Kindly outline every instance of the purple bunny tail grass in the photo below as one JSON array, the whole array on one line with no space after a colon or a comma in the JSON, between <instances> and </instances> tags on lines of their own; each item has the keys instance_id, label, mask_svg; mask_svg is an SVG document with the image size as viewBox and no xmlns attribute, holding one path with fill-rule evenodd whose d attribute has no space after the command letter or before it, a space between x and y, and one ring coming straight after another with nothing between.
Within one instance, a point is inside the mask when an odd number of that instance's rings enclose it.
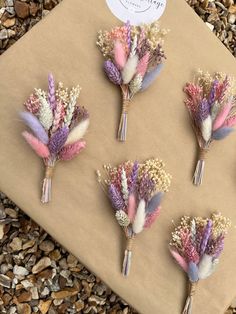
<instances>
[{"instance_id":1,"label":"purple bunny tail grass","mask_svg":"<svg viewBox=\"0 0 236 314\"><path fill-rule=\"evenodd\" d=\"M204 98L200 103L199 106L198 116L200 124L203 121L209 116L210 112L210 107L208 102L207 99Z\"/></svg>"},{"instance_id":2,"label":"purple bunny tail grass","mask_svg":"<svg viewBox=\"0 0 236 314\"><path fill-rule=\"evenodd\" d=\"M111 82L117 85L120 85L122 81L121 79L121 75L118 69L115 65L111 60L108 60L104 62L104 70L107 76Z\"/></svg>"},{"instance_id":3,"label":"purple bunny tail grass","mask_svg":"<svg viewBox=\"0 0 236 314\"><path fill-rule=\"evenodd\" d=\"M234 131L234 128L230 127L221 127L221 128L217 130L212 133L212 138L215 140L221 140L228 136L230 133Z\"/></svg>"},{"instance_id":4,"label":"purple bunny tail grass","mask_svg":"<svg viewBox=\"0 0 236 314\"><path fill-rule=\"evenodd\" d=\"M142 84L140 91L143 91L150 86L159 75L160 74L163 67L163 63L160 63L152 70L146 73L143 79Z\"/></svg>"},{"instance_id":5,"label":"purple bunny tail grass","mask_svg":"<svg viewBox=\"0 0 236 314\"><path fill-rule=\"evenodd\" d=\"M114 184L110 184L109 187L109 197L111 201L113 208L117 210L124 210L125 208L125 204L122 195L119 191Z\"/></svg>"},{"instance_id":6,"label":"purple bunny tail grass","mask_svg":"<svg viewBox=\"0 0 236 314\"><path fill-rule=\"evenodd\" d=\"M127 29L127 43L129 48L131 48L131 28L130 21L128 20L125 25Z\"/></svg>"},{"instance_id":7,"label":"purple bunny tail grass","mask_svg":"<svg viewBox=\"0 0 236 314\"><path fill-rule=\"evenodd\" d=\"M182 314L191 314L192 312L192 305L194 296L196 292L197 284L197 282L190 282L189 285L189 292L188 296L186 300L185 306L183 310Z\"/></svg>"},{"instance_id":8,"label":"purple bunny tail grass","mask_svg":"<svg viewBox=\"0 0 236 314\"><path fill-rule=\"evenodd\" d=\"M218 258L223 250L224 246L224 239L225 239L224 235L220 235L217 239L214 252L214 258Z\"/></svg>"},{"instance_id":9,"label":"purple bunny tail grass","mask_svg":"<svg viewBox=\"0 0 236 314\"><path fill-rule=\"evenodd\" d=\"M34 134L42 143L47 144L49 140L48 135L46 131L36 116L30 112L24 111L25 112L20 112L20 116L24 123L31 129Z\"/></svg>"},{"instance_id":10,"label":"purple bunny tail grass","mask_svg":"<svg viewBox=\"0 0 236 314\"><path fill-rule=\"evenodd\" d=\"M139 164L136 160L133 165L132 171L131 173L130 186L129 191L130 189L130 193L134 192L136 188L137 178L138 178Z\"/></svg>"},{"instance_id":11,"label":"purple bunny tail grass","mask_svg":"<svg viewBox=\"0 0 236 314\"><path fill-rule=\"evenodd\" d=\"M208 219L206 226L204 230L204 231L200 247L200 256L204 256L202 255L204 254L207 247L207 244L211 234L212 228L212 220L210 219Z\"/></svg>"},{"instance_id":12,"label":"purple bunny tail grass","mask_svg":"<svg viewBox=\"0 0 236 314\"><path fill-rule=\"evenodd\" d=\"M48 97L51 108L53 111L56 107L56 102L55 89L55 85L53 75L50 73L48 76Z\"/></svg>"},{"instance_id":13,"label":"purple bunny tail grass","mask_svg":"<svg viewBox=\"0 0 236 314\"><path fill-rule=\"evenodd\" d=\"M69 131L68 127L64 127L59 129L52 135L52 136L49 141L48 147L50 151L51 154L55 156L62 148L64 145L67 139Z\"/></svg>"},{"instance_id":14,"label":"purple bunny tail grass","mask_svg":"<svg viewBox=\"0 0 236 314\"><path fill-rule=\"evenodd\" d=\"M55 160L53 159L49 159L45 160L45 174L42 186L42 191L41 202L43 203L47 203L51 201L52 182L52 178L55 164Z\"/></svg>"}]
</instances>

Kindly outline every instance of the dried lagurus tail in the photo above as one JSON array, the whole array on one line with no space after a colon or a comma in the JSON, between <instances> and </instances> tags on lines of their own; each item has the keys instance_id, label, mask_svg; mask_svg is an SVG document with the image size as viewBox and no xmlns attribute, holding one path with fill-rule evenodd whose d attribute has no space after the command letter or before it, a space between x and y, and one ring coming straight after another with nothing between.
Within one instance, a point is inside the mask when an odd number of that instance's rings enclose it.
<instances>
[{"instance_id":1,"label":"dried lagurus tail","mask_svg":"<svg viewBox=\"0 0 236 314\"><path fill-rule=\"evenodd\" d=\"M104 70L107 76L112 83L120 87L122 94L122 108L120 122L118 132L118 140L122 141L126 141L127 125L127 118L130 105L132 99L135 94L146 89L155 79L159 74L162 68L165 57L162 46L164 41L163 39L167 32L167 30L160 28L158 22L149 25L135 26L131 26L129 22L120 27L115 27L109 31L99 31L97 44L105 59L104 66Z\"/></svg>"},{"instance_id":2,"label":"dried lagurus tail","mask_svg":"<svg viewBox=\"0 0 236 314\"><path fill-rule=\"evenodd\" d=\"M41 202L48 203L51 199L52 178L55 165L60 160L70 160L80 153L86 144L83 138L89 125L89 117L88 112L85 108L80 106L77 102L80 92L80 86L73 87L69 92L67 88L64 88L61 82L56 90L53 76L50 74L48 78L48 92L36 88L34 92L25 103L26 111L21 112L20 116L22 120L31 132L25 131L21 134L39 157L43 159L45 166L45 176L43 182Z\"/></svg>"},{"instance_id":3,"label":"dried lagurus tail","mask_svg":"<svg viewBox=\"0 0 236 314\"><path fill-rule=\"evenodd\" d=\"M106 177L102 178L100 171L97 171L97 175L98 181L109 198L112 206L114 210L114 214L118 223L122 228L127 240L122 272L124 276L128 276L130 270L132 251L132 247L135 237L145 229L150 227L159 215L161 207L161 203L164 193L168 191L172 177L165 171L165 165L161 160L155 159L150 159L143 163L128 161L121 164L116 167L112 167L111 165L104 165L104 169L106 172Z\"/></svg>"},{"instance_id":4,"label":"dried lagurus tail","mask_svg":"<svg viewBox=\"0 0 236 314\"><path fill-rule=\"evenodd\" d=\"M185 103L190 115L195 133L198 141L199 149L199 155L193 179L193 183L199 186L202 182L206 155L213 141L218 140L222 140L232 132L233 128L236 124L236 86L234 78L221 73L216 73L212 76L207 72L205 73L199 70L193 83L187 83L184 90L187 95Z\"/></svg>"},{"instance_id":5,"label":"dried lagurus tail","mask_svg":"<svg viewBox=\"0 0 236 314\"><path fill-rule=\"evenodd\" d=\"M219 257L224 247L224 240L231 223L229 219L221 215L221 213L213 213L210 218L195 217L183 216L181 219L180 225L175 228L174 232L172 232L172 238L170 244L170 251L173 257L186 274L187 274L189 282L189 294L182 314L192 314L192 304L196 289L199 280L207 278L214 272L219 261Z\"/></svg>"}]
</instances>

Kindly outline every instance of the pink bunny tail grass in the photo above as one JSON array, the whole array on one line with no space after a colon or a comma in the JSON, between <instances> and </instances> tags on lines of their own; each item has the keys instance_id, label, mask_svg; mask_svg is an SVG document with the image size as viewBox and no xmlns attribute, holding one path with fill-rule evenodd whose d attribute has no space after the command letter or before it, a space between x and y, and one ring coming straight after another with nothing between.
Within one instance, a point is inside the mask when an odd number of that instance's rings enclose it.
<instances>
[{"instance_id":1,"label":"pink bunny tail grass","mask_svg":"<svg viewBox=\"0 0 236 314\"><path fill-rule=\"evenodd\" d=\"M132 194L129 196L128 203L128 209L127 207L128 216L131 222L133 222L136 212L136 200L134 194Z\"/></svg>"},{"instance_id":2,"label":"pink bunny tail grass","mask_svg":"<svg viewBox=\"0 0 236 314\"><path fill-rule=\"evenodd\" d=\"M116 41L114 45L114 56L115 62L119 69L123 69L126 63L126 59L127 59L126 55L125 50L121 42L120 41Z\"/></svg>"},{"instance_id":3,"label":"pink bunny tail grass","mask_svg":"<svg viewBox=\"0 0 236 314\"><path fill-rule=\"evenodd\" d=\"M140 60L138 64L136 72L142 76L143 78L147 70L149 59L150 54L148 51Z\"/></svg>"},{"instance_id":4,"label":"pink bunny tail grass","mask_svg":"<svg viewBox=\"0 0 236 314\"><path fill-rule=\"evenodd\" d=\"M86 142L82 140L80 140L72 144L69 144L63 147L60 152L59 154L59 158L62 160L67 161L65 160L70 160L80 153L85 147L86 146Z\"/></svg>"},{"instance_id":5,"label":"pink bunny tail grass","mask_svg":"<svg viewBox=\"0 0 236 314\"><path fill-rule=\"evenodd\" d=\"M156 208L152 213L148 214L145 221L144 228L150 228L153 223L154 223L156 219L160 214L161 206L160 206Z\"/></svg>"},{"instance_id":6,"label":"pink bunny tail grass","mask_svg":"<svg viewBox=\"0 0 236 314\"><path fill-rule=\"evenodd\" d=\"M39 156L43 158L48 158L50 153L49 152L48 147L31 134L29 132L25 131L22 134L22 135L25 139L27 142L37 154Z\"/></svg>"},{"instance_id":7,"label":"pink bunny tail grass","mask_svg":"<svg viewBox=\"0 0 236 314\"><path fill-rule=\"evenodd\" d=\"M186 273L188 270L188 265L187 263L182 256L180 256L178 252L172 249L170 249L170 252L173 257L176 261Z\"/></svg>"},{"instance_id":8,"label":"pink bunny tail grass","mask_svg":"<svg viewBox=\"0 0 236 314\"><path fill-rule=\"evenodd\" d=\"M124 256L123 264L122 269L122 273L124 277L127 277L129 275L131 267L132 251L133 242L134 238L132 237L127 239L127 244Z\"/></svg>"},{"instance_id":9,"label":"pink bunny tail grass","mask_svg":"<svg viewBox=\"0 0 236 314\"><path fill-rule=\"evenodd\" d=\"M198 282L190 282L189 293L189 294L186 301L185 306L183 310L182 314L191 314L192 312L192 305L194 296L196 291L197 283Z\"/></svg>"},{"instance_id":10,"label":"pink bunny tail grass","mask_svg":"<svg viewBox=\"0 0 236 314\"><path fill-rule=\"evenodd\" d=\"M45 175L42 186L42 191L41 202L43 203L47 203L51 201L52 182L53 170L54 170L55 162L56 161L52 160L48 159L50 160L45 161Z\"/></svg>"},{"instance_id":11,"label":"pink bunny tail grass","mask_svg":"<svg viewBox=\"0 0 236 314\"><path fill-rule=\"evenodd\" d=\"M229 103L225 105L220 112L216 118L213 125L213 131L214 131L221 127L224 123L227 117L227 116L229 113L232 106L232 103Z\"/></svg>"}]
</instances>

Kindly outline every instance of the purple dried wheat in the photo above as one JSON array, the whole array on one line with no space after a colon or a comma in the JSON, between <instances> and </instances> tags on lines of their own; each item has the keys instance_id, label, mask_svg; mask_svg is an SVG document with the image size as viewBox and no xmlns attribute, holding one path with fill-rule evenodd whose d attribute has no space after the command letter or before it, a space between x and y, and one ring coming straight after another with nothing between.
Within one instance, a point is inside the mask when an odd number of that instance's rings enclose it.
<instances>
[{"instance_id":1,"label":"purple dried wheat","mask_svg":"<svg viewBox=\"0 0 236 314\"><path fill-rule=\"evenodd\" d=\"M122 82L120 73L118 69L115 65L111 60L108 60L104 62L104 70L106 74L111 82L117 85L120 85L121 83Z\"/></svg>"},{"instance_id":2,"label":"purple dried wheat","mask_svg":"<svg viewBox=\"0 0 236 314\"><path fill-rule=\"evenodd\" d=\"M199 106L198 117L200 122L204 121L208 116L210 113L209 103L208 103L207 99L204 98L200 103Z\"/></svg>"},{"instance_id":3,"label":"purple dried wheat","mask_svg":"<svg viewBox=\"0 0 236 314\"><path fill-rule=\"evenodd\" d=\"M111 201L113 207L117 210L123 210L125 209L125 205L124 201L122 197L122 195L119 191L115 186L114 184L110 184L109 187L109 197Z\"/></svg>"},{"instance_id":4,"label":"purple dried wheat","mask_svg":"<svg viewBox=\"0 0 236 314\"><path fill-rule=\"evenodd\" d=\"M210 107L212 106L215 100L216 92L216 87L218 83L218 80L214 80L214 82L212 84L211 90L209 95L208 102Z\"/></svg>"},{"instance_id":5,"label":"purple dried wheat","mask_svg":"<svg viewBox=\"0 0 236 314\"><path fill-rule=\"evenodd\" d=\"M200 248L200 256L201 256L205 253L207 246L208 241L210 237L212 229L212 221L209 219L207 222L206 227L205 227L201 243Z\"/></svg>"},{"instance_id":6,"label":"purple dried wheat","mask_svg":"<svg viewBox=\"0 0 236 314\"><path fill-rule=\"evenodd\" d=\"M56 155L61 149L64 145L67 139L69 131L68 127L65 127L58 129L52 136L49 141L48 147L52 155Z\"/></svg>"}]
</instances>

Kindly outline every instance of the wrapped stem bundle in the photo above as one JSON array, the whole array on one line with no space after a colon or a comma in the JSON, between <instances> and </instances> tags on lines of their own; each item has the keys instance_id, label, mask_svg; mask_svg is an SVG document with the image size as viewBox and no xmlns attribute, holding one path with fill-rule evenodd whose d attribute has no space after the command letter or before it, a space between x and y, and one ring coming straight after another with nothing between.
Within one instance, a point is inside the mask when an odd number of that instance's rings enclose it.
<instances>
[{"instance_id":1,"label":"wrapped stem bundle","mask_svg":"<svg viewBox=\"0 0 236 314\"><path fill-rule=\"evenodd\" d=\"M159 74L162 68L165 57L163 49L163 39L167 32L165 29L160 29L158 21L149 25L135 26L131 26L128 21L127 23L120 27L116 27L109 31L99 31L97 44L105 59L104 66L104 71L111 82L116 85L120 86L122 94L122 106L120 122L118 130L118 141L126 141L126 139L129 106L132 99L135 94L146 89L155 79Z\"/></svg>"},{"instance_id":2,"label":"wrapped stem bundle","mask_svg":"<svg viewBox=\"0 0 236 314\"><path fill-rule=\"evenodd\" d=\"M114 209L117 222L123 229L127 242L123 264L122 272L124 276L128 276L131 264L132 248L135 237L145 229L151 226L159 215L161 202L164 193L168 191L172 177L164 170L165 165L161 160L155 159L150 159L143 163L128 161L121 164L116 167L112 167L111 165L103 165L106 172L107 178L103 179L100 172L97 170L98 181L101 185L104 191L108 196Z\"/></svg>"},{"instance_id":3,"label":"wrapped stem bundle","mask_svg":"<svg viewBox=\"0 0 236 314\"><path fill-rule=\"evenodd\" d=\"M187 99L184 101L189 112L194 130L198 141L199 149L199 155L193 179L193 183L196 185L201 185L203 177L206 156L211 144L215 140L222 140L232 132L233 128L236 124L236 86L234 78L228 76L220 73L216 73L212 76L207 72L205 73L199 70L193 83L187 83L184 90L187 95Z\"/></svg>"},{"instance_id":4,"label":"wrapped stem bundle","mask_svg":"<svg viewBox=\"0 0 236 314\"><path fill-rule=\"evenodd\" d=\"M224 247L224 242L225 236L230 225L230 220L222 216L221 213L212 213L211 218L193 217L183 216L179 226L177 226L172 234L172 238L170 244L170 252L173 257L186 274L187 274L189 282L189 292L184 309L182 314L192 314L192 304L193 300L199 280L209 277L214 271L219 261L219 257Z\"/></svg>"},{"instance_id":5,"label":"wrapped stem bundle","mask_svg":"<svg viewBox=\"0 0 236 314\"><path fill-rule=\"evenodd\" d=\"M37 88L25 103L26 111L21 112L20 116L22 120L32 133L25 131L21 134L39 157L43 158L45 166L45 176L43 181L41 202L47 203L51 200L52 178L56 163L60 160L70 160L80 153L83 148L85 147L86 143L83 139L89 125L89 116L88 112L85 108L80 106L77 102L80 92L80 86L73 87L69 92L67 88L64 88L62 83L58 83L58 87L56 90L53 76L50 74L48 78L48 83L49 87L47 92Z\"/></svg>"}]
</instances>

